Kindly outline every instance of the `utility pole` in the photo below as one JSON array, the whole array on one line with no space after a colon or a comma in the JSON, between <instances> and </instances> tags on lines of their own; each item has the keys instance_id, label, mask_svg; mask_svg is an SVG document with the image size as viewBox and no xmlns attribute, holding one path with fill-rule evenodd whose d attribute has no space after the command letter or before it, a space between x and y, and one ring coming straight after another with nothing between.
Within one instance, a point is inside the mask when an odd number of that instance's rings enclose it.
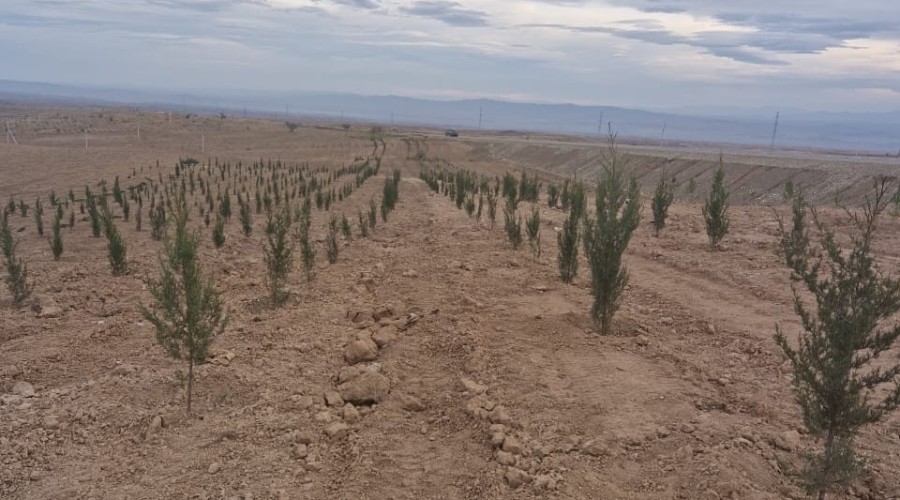
<instances>
[{"instance_id":1,"label":"utility pole","mask_svg":"<svg viewBox=\"0 0 900 500\"><path fill-rule=\"evenodd\" d=\"M12 144L16 145L18 144L16 139L11 129L9 122L7 119L6 124L6 140L7 144L13 143Z\"/></svg>"},{"instance_id":2,"label":"utility pole","mask_svg":"<svg viewBox=\"0 0 900 500\"><path fill-rule=\"evenodd\" d=\"M600 117L598 121L598 135L602 136L603 130L602 132L603 117L604 113L602 111L600 114Z\"/></svg>"},{"instance_id":3,"label":"utility pole","mask_svg":"<svg viewBox=\"0 0 900 500\"><path fill-rule=\"evenodd\" d=\"M479 107L479 111L478 128L480 130L482 129L483 113L483 107Z\"/></svg>"},{"instance_id":4,"label":"utility pole","mask_svg":"<svg viewBox=\"0 0 900 500\"><path fill-rule=\"evenodd\" d=\"M775 145L776 137L779 121L780 115L780 111L776 112L771 141L770 145L770 149L774 149Z\"/></svg>"},{"instance_id":5,"label":"utility pole","mask_svg":"<svg viewBox=\"0 0 900 500\"><path fill-rule=\"evenodd\" d=\"M660 144L660 147L663 147L665 143L665 136L666 126L666 122L664 121L662 128Z\"/></svg>"}]
</instances>

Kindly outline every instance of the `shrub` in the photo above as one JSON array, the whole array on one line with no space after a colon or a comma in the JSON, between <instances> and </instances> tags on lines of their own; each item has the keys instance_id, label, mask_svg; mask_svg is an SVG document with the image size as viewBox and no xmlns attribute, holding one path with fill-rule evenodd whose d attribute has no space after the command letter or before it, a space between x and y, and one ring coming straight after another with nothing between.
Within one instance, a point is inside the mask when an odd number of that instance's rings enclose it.
<instances>
[{"instance_id":1,"label":"shrub","mask_svg":"<svg viewBox=\"0 0 900 500\"><path fill-rule=\"evenodd\" d=\"M487 198L488 206L488 216L490 224L490 228L492 231L496 221L497 209L497 200L496 196L493 192L489 190Z\"/></svg>"},{"instance_id":2,"label":"shrub","mask_svg":"<svg viewBox=\"0 0 900 500\"><path fill-rule=\"evenodd\" d=\"M359 211L358 216L358 220L360 237L365 238L368 236L368 222L365 214L361 211Z\"/></svg>"},{"instance_id":3,"label":"shrub","mask_svg":"<svg viewBox=\"0 0 900 500\"><path fill-rule=\"evenodd\" d=\"M526 218L525 222L526 234L528 238L530 246L532 250L533 258L536 259L540 257L542 252L540 241L540 213L538 207L533 207L531 215Z\"/></svg>"},{"instance_id":4,"label":"shrub","mask_svg":"<svg viewBox=\"0 0 900 500\"><path fill-rule=\"evenodd\" d=\"M579 218L570 212L564 222L562 231L557 234L558 251L558 255L557 259L560 278L563 283L571 283L577 273L578 268Z\"/></svg>"},{"instance_id":5,"label":"shrub","mask_svg":"<svg viewBox=\"0 0 900 500\"><path fill-rule=\"evenodd\" d=\"M352 229L349 221L345 214L342 214L341 219L341 230L342 234L346 240L350 240L352 237Z\"/></svg>"},{"instance_id":6,"label":"shrub","mask_svg":"<svg viewBox=\"0 0 900 500\"><path fill-rule=\"evenodd\" d=\"M10 196L10 198L5 209L5 215L11 215L15 214L16 208L17 206L12 196Z\"/></svg>"},{"instance_id":7,"label":"shrub","mask_svg":"<svg viewBox=\"0 0 900 500\"><path fill-rule=\"evenodd\" d=\"M611 332L612 319L620 304L622 294L629 278L628 273L622 262L622 256L631 238L633 232L639 224L641 203L638 183L633 177L627 178L623 161L618 151L614 136L610 136L609 153L606 155L596 190L595 209L595 218L585 220L584 243L585 254L590 265L594 300L590 315L600 327L601 334L606 335Z\"/></svg>"},{"instance_id":8,"label":"shrub","mask_svg":"<svg viewBox=\"0 0 900 500\"><path fill-rule=\"evenodd\" d=\"M37 232L39 236L43 236L44 232L43 223L43 207L39 197L35 202L34 207L34 215L36 227Z\"/></svg>"},{"instance_id":9,"label":"shrub","mask_svg":"<svg viewBox=\"0 0 900 500\"><path fill-rule=\"evenodd\" d=\"M338 241L338 221L336 217L332 216L329 223L327 236L325 240L325 245L327 260L331 265L337 262L339 250Z\"/></svg>"},{"instance_id":10,"label":"shrub","mask_svg":"<svg viewBox=\"0 0 900 500\"><path fill-rule=\"evenodd\" d=\"M264 247L264 259L267 271L267 282L273 306L277 307L283 303L287 296L283 289L293 264L293 256L294 246L288 237L290 226L289 206L285 205L282 211L274 215L270 213L268 225L274 229L267 236L267 243Z\"/></svg>"},{"instance_id":11,"label":"shrub","mask_svg":"<svg viewBox=\"0 0 900 500\"><path fill-rule=\"evenodd\" d=\"M222 214L217 214L215 224L212 233L212 238L215 248L219 249L222 247L225 241L226 237L224 226L224 220Z\"/></svg>"},{"instance_id":12,"label":"shrub","mask_svg":"<svg viewBox=\"0 0 900 500\"><path fill-rule=\"evenodd\" d=\"M677 186L675 176L669 176L663 171L656 188L652 202L653 222L655 236L659 237L661 232L665 225L665 221L667 217L668 209L674 200Z\"/></svg>"},{"instance_id":13,"label":"shrub","mask_svg":"<svg viewBox=\"0 0 900 500\"><path fill-rule=\"evenodd\" d=\"M730 222L727 214L729 193L725 190L724 181L725 176L723 159L720 155L719 166L715 173L710 193L706 201L702 210L706 229L711 248L715 249L726 235L728 231Z\"/></svg>"},{"instance_id":14,"label":"shrub","mask_svg":"<svg viewBox=\"0 0 900 500\"><path fill-rule=\"evenodd\" d=\"M20 213L22 217L27 217L29 206L23 201L25 200L20 200L19 203L19 207Z\"/></svg>"},{"instance_id":15,"label":"shrub","mask_svg":"<svg viewBox=\"0 0 900 500\"><path fill-rule=\"evenodd\" d=\"M12 297L13 304L18 308L32 292L32 287L28 282L28 276L27 265L20 259L16 257L16 252L17 242L14 240L12 232L8 224L8 215L0 214L0 245L4 258L4 265L6 272L5 280Z\"/></svg>"},{"instance_id":16,"label":"shrub","mask_svg":"<svg viewBox=\"0 0 900 500\"><path fill-rule=\"evenodd\" d=\"M299 226L299 237L302 260L307 281L311 281L314 277L314 270L316 253L316 249L310 241L309 234L310 222L308 217L304 218L301 218Z\"/></svg>"},{"instance_id":17,"label":"shrub","mask_svg":"<svg viewBox=\"0 0 900 500\"><path fill-rule=\"evenodd\" d=\"M792 179L789 179L785 182L784 187L783 196L785 200L789 200L793 199L794 195L794 185Z\"/></svg>"},{"instance_id":18,"label":"shrub","mask_svg":"<svg viewBox=\"0 0 900 500\"><path fill-rule=\"evenodd\" d=\"M522 241L522 219L517 214L517 210L516 203L513 198L508 198L504 210L504 215L505 223L504 227L507 235L508 240L513 249L518 249Z\"/></svg>"},{"instance_id":19,"label":"shrub","mask_svg":"<svg viewBox=\"0 0 900 500\"><path fill-rule=\"evenodd\" d=\"M103 230L107 240L108 256L113 276L122 276L127 270L127 247L113 220L113 215L108 205L104 205L102 216Z\"/></svg>"},{"instance_id":20,"label":"shrub","mask_svg":"<svg viewBox=\"0 0 900 500\"><path fill-rule=\"evenodd\" d=\"M62 204L57 205L57 209L53 224L51 228L52 233L49 241L54 260L59 260L59 259L63 252L63 241L61 231L62 217L63 215Z\"/></svg>"},{"instance_id":21,"label":"shrub","mask_svg":"<svg viewBox=\"0 0 900 500\"><path fill-rule=\"evenodd\" d=\"M164 253L160 258L160 277L158 282L150 284L150 291L155 303L152 310L141 305L141 312L144 318L155 327L156 340L172 358L187 361L188 369L186 394L187 412L191 412L194 364L205 362L209 347L216 336L224 330L228 319L212 279L204 276L199 257L199 235L187 231L187 215L184 210L175 213L174 230L166 237Z\"/></svg>"},{"instance_id":22,"label":"shrub","mask_svg":"<svg viewBox=\"0 0 900 500\"><path fill-rule=\"evenodd\" d=\"M160 202L154 205L151 205L150 213L151 233L151 238L155 240L161 240L165 232L166 218L166 212L163 203Z\"/></svg>"},{"instance_id":23,"label":"shrub","mask_svg":"<svg viewBox=\"0 0 900 500\"><path fill-rule=\"evenodd\" d=\"M139 200L137 209L135 215L136 231L140 232L142 229L142 213L143 205L141 201Z\"/></svg>"},{"instance_id":24,"label":"shrub","mask_svg":"<svg viewBox=\"0 0 900 500\"><path fill-rule=\"evenodd\" d=\"M827 492L846 488L858 471L860 463L853 450L853 440L862 427L881 420L900 405L900 388L897 384L900 366L879 356L891 349L900 334L900 328L896 324L896 315L900 310L900 281L882 273L876 265L872 247L879 217L887 205L887 182L880 178L873 198L868 199L861 213L850 215L857 232L850 237L849 249L841 248L833 231L823 225L812 208L808 208L800 194L795 194L792 206L793 220L790 230L779 217L782 256L791 272L791 280L807 289L801 292L793 286L794 307L802 326L796 349L789 343L784 332L778 327L775 339L793 367L795 397L802 411L805 425L811 435L822 444L822 453L811 457L805 473L808 490L824 500ZM812 214L814 226L822 238L815 244L811 241L805 220L807 210ZM809 299L816 301L810 308Z\"/></svg>"},{"instance_id":25,"label":"shrub","mask_svg":"<svg viewBox=\"0 0 900 500\"><path fill-rule=\"evenodd\" d=\"M239 214L242 231L245 237L249 237L252 232L252 216L249 201L243 201L240 196L238 196L239 208Z\"/></svg>"},{"instance_id":26,"label":"shrub","mask_svg":"<svg viewBox=\"0 0 900 500\"><path fill-rule=\"evenodd\" d=\"M560 192L558 187L554 184L550 184L547 189L548 197L548 207L552 208L556 208L558 204Z\"/></svg>"},{"instance_id":27,"label":"shrub","mask_svg":"<svg viewBox=\"0 0 900 500\"><path fill-rule=\"evenodd\" d=\"M376 203L373 198L372 200L370 200L368 216L370 230L371 228L373 231L376 226L377 220L377 207Z\"/></svg>"}]
</instances>

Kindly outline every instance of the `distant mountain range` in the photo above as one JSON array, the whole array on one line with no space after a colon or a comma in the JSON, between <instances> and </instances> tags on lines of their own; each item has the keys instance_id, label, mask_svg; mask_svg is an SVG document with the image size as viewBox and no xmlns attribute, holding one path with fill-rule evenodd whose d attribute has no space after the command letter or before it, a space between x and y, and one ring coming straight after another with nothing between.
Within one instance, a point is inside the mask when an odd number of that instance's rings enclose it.
<instances>
[{"instance_id":1,"label":"distant mountain range","mask_svg":"<svg viewBox=\"0 0 900 500\"><path fill-rule=\"evenodd\" d=\"M187 91L107 88L0 80L0 100L40 100L114 106L126 106L169 109L187 112L260 115L282 117L287 120L300 121L305 117L338 121L373 122L469 129L510 130L592 136L605 133L609 125L622 136L653 141L720 143L767 146L771 143L775 111L764 109L751 110L734 108L680 108L676 110L655 111L606 106L512 102L485 99L465 100L435 100L390 96L374 96L321 92L272 92L248 90L221 90ZM870 113L830 113L785 109L780 114L775 144L784 147L804 147L836 150L893 153L900 151L900 112Z\"/></svg>"}]
</instances>

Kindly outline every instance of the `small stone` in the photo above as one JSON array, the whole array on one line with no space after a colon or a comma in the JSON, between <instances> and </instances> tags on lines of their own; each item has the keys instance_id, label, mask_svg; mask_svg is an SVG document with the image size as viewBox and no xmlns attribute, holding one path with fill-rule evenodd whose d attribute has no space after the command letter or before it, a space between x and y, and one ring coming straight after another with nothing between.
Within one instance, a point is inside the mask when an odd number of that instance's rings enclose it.
<instances>
[{"instance_id":1,"label":"small stone","mask_svg":"<svg viewBox=\"0 0 900 500\"><path fill-rule=\"evenodd\" d=\"M692 425L688 423L685 423L680 426L681 433L682 432L687 434L691 434L695 432L696 428Z\"/></svg>"},{"instance_id":2,"label":"small stone","mask_svg":"<svg viewBox=\"0 0 900 500\"><path fill-rule=\"evenodd\" d=\"M33 387L30 383L24 381L20 381L15 383L12 390L13 394L16 394L24 398L31 398L35 396L35 391Z\"/></svg>"},{"instance_id":3,"label":"small stone","mask_svg":"<svg viewBox=\"0 0 900 500\"><path fill-rule=\"evenodd\" d=\"M795 430L790 430L782 433L776 436L772 443L778 448L790 452L797 450L800 445L801 435Z\"/></svg>"},{"instance_id":4,"label":"small stone","mask_svg":"<svg viewBox=\"0 0 900 500\"><path fill-rule=\"evenodd\" d=\"M327 406L332 407L341 407L345 404L341 397L339 392L335 390L329 390L324 393L324 398Z\"/></svg>"},{"instance_id":5,"label":"small stone","mask_svg":"<svg viewBox=\"0 0 900 500\"><path fill-rule=\"evenodd\" d=\"M414 412L419 412L424 410L425 406L422 401L418 398L414 396L406 394L402 394L399 396L400 406L403 410Z\"/></svg>"},{"instance_id":6,"label":"small stone","mask_svg":"<svg viewBox=\"0 0 900 500\"><path fill-rule=\"evenodd\" d=\"M354 423L360 419L360 413L353 404L347 403L343 408L342 414L345 422L350 423Z\"/></svg>"},{"instance_id":7,"label":"small stone","mask_svg":"<svg viewBox=\"0 0 900 500\"><path fill-rule=\"evenodd\" d=\"M582 444L582 450L587 454L594 457L599 457L608 454L608 449L600 440L594 439L595 440L590 440Z\"/></svg>"},{"instance_id":8,"label":"small stone","mask_svg":"<svg viewBox=\"0 0 900 500\"><path fill-rule=\"evenodd\" d=\"M387 305L383 305L373 310L372 316L375 320L379 320L385 318L393 317L395 314L394 307Z\"/></svg>"},{"instance_id":9,"label":"small stone","mask_svg":"<svg viewBox=\"0 0 900 500\"><path fill-rule=\"evenodd\" d=\"M520 455L523 451L523 446L520 441L515 438L511 436L507 436L504 440L502 446L502 450L509 453Z\"/></svg>"},{"instance_id":10,"label":"small stone","mask_svg":"<svg viewBox=\"0 0 900 500\"><path fill-rule=\"evenodd\" d=\"M312 444L315 440L313 433L306 431L307 432L302 432L298 434L296 439L297 443L301 444L308 445Z\"/></svg>"},{"instance_id":11,"label":"small stone","mask_svg":"<svg viewBox=\"0 0 900 500\"><path fill-rule=\"evenodd\" d=\"M407 270L402 273L402 276L406 278L414 278L418 277L418 275L417 271L413 270Z\"/></svg>"},{"instance_id":12,"label":"small stone","mask_svg":"<svg viewBox=\"0 0 900 500\"><path fill-rule=\"evenodd\" d=\"M218 462L214 462L209 466L208 471L209 474L214 474L218 473L221 469L222 468L222 464Z\"/></svg>"},{"instance_id":13,"label":"small stone","mask_svg":"<svg viewBox=\"0 0 900 500\"><path fill-rule=\"evenodd\" d=\"M635 340L636 345L640 347L644 347L648 346L649 342L649 339L644 335L638 335Z\"/></svg>"},{"instance_id":14,"label":"small stone","mask_svg":"<svg viewBox=\"0 0 900 500\"><path fill-rule=\"evenodd\" d=\"M42 307L40 312L37 318L46 319L60 318L63 314L63 310L58 306L52 305Z\"/></svg>"},{"instance_id":15,"label":"small stone","mask_svg":"<svg viewBox=\"0 0 900 500\"><path fill-rule=\"evenodd\" d=\"M494 432L491 437L491 443L494 447L498 447L502 446L506 438L505 434L502 432Z\"/></svg>"},{"instance_id":16,"label":"small stone","mask_svg":"<svg viewBox=\"0 0 900 500\"><path fill-rule=\"evenodd\" d=\"M133 365L125 363L121 363L114 367L112 371L111 370L112 375L121 376L128 376L136 373L137 369L138 368Z\"/></svg>"},{"instance_id":17,"label":"small stone","mask_svg":"<svg viewBox=\"0 0 900 500\"><path fill-rule=\"evenodd\" d=\"M357 366L345 366L340 369L338 376L338 384L343 383L349 381L357 376L366 369L361 366Z\"/></svg>"},{"instance_id":18,"label":"small stone","mask_svg":"<svg viewBox=\"0 0 900 500\"><path fill-rule=\"evenodd\" d=\"M344 401L359 405L378 403L382 401L390 392L390 380L382 374L369 371L364 371L358 376L349 381L338 386L338 390Z\"/></svg>"},{"instance_id":19,"label":"small stone","mask_svg":"<svg viewBox=\"0 0 900 500\"><path fill-rule=\"evenodd\" d=\"M378 346L371 340L366 340L357 340L349 343L345 349L344 356L347 363L351 365L366 361L373 361L377 359L378 355Z\"/></svg>"},{"instance_id":20,"label":"small stone","mask_svg":"<svg viewBox=\"0 0 900 500\"><path fill-rule=\"evenodd\" d=\"M514 466L516 463L516 457L511 453L500 450L497 453L496 459L499 464L507 466Z\"/></svg>"},{"instance_id":21,"label":"small stone","mask_svg":"<svg viewBox=\"0 0 900 500\"><path fill-rule=\"evenodd\" d=\"M29 476L29 480L33 481L37 481L41 479L43 475L42 471L35 469L30 472Z\"/></svg>"},{"instance_id":22,"label":"small stone","mask_svg":"<svg viewBox=\"0 0 900 500\"><path fill-rule=\"evenodd\" d=\"M536 476L533 484L533 488L537 490L555 490L557 487L557 482L551 475L544 474Z\"/></svg>"},{"instance_id":23,"label":"small stone","mask_svg":"<svg viewBox=\"0 0 900 500\"><path fill-rule=\"evenodd\" d=\"M292 456L297 459L302 459L306 458L309 454L308 447L306 444L298 443L293 448L291 451Z\"/></svg>"},{"instance_id":24,"label":"small stone","mask_svg":"<svg viewBox=\"0 0 900 500\"><path fill-rule=\"evenodd\" d=\"M488 419L493 423L497 423L507 425L512 425L512 419L507 410L502 406L496 406L490 411L488 415Z\"/></svg>"},{"instance_id":25,"label":"small stone","mask_svg":"<svg viewBox=\"0 0 900 500\"><path fill-rule=\"evenodd\" d=\"M325 427L324 433L331 439L340 439L346 436L349 432L349 426L342 422L334 422Z\"/></svg>"},{"instance_id":26,"label":"small stone","mask_svg":"<svg viewBox=\"0 0 900 500\"><path fill-rule=\"evenodd\" d=\"M530 475L524 471L515 467L509 467L504 477L511 489L515 489L531 481L532 479Z\"/></svg>"},{"instance_id":27,"label":"small stone","mask_svg":"<svg viewBox=\"0 0 900 500\"><path fill-rule=\"evenodd\" d=\"M158 432L162 429L163 425L163 419L159 414L152 419L148 428L148 434L154 434Z\"/></svg>"},{"instance_id":28,"label":"small stone","mask_svg":"<svg viewBox=\"0 0 900 500\"><path fill-rule=\"evenodd\" d=\"M398 336L396 328L392 326L388 326L383 328L382 328L377 332L373 334L372 339L379 348L383 348L397 340Z\"/></svg>"},{"instance_id":29,"label":"small stone","mask_svg":"<svg viewBox=\"0 0 900 500\"><path fill-rule=\"evenodd\" d=\"M483 394L487 391L487 387L472 380L467 378L461 378L460 381L464 389L468 392L473 395L478 395Z\"/></svg>"},{"instance_id":30,"label":"small stone","mask_svg":"<svg viewBox=\"0 0 900 500\"><path fill-rule=\"evenodd\" d=\"M327 423L332 421L334 417L331 412L327 411L321 411L314 416L314 420L318 422Z\"/></svg>"}]
</instances>

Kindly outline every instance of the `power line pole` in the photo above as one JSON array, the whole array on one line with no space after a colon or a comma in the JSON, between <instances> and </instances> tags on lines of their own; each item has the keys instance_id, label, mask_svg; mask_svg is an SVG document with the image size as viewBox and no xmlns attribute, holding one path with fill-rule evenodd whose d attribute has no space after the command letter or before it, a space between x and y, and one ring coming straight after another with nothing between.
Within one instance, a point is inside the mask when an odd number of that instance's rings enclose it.
<instances>
[{"instance_id":1,"label":"power line pole","mask_svg":"<svg viewBox=\"0 0 900 500\"><path fill-rule=\"evenodd\" d=\"M602 130L603 118L604 114L602 111L600 114L600 117L598 121L598 135L602 136Z\"/></svg>"},{"instance_id":2,"label":"power line pole","mask_svg":"<svg viewBox=\"0 0 900 500\"><path fill-rule=\"evenodd\" d=\"M780 115L780 111L776 112L771 141L770 145L770 149L774 149L775 145L776 137L779 121Z\"/></svg>"},{"instance_id":3,"label":"power line pole","mask_svg":"<svg viewBox=\"0 0 900 500\"><path fill-rule=\"evenodd\" d=\"M480 130L482 129L483 113L483 107L479 107L479 111L478 128Z\"/></svg>"},{"instance_id":4,"label":"power line pole","mask_svg":"<svg viewBox=\"0 0 900 500\"><path fill-rule=\"evenodd\" d=\"M6 138L7 144L13 143L14 145L18 145L17 141L10 127L9 120L7 120L6 123L6 132L7 130Z\"/></svg>"},{"instance_id":5,"label":"power line pole","mask_svg":"<svg viewBox=\"0 0 900 500\"><path fill-rule=\"evenodd\" d=\"M664 121L662 128L661 134L660 147L663 147L665 143L665 140L666 122Z\"/></svg>"}]
</instances>

